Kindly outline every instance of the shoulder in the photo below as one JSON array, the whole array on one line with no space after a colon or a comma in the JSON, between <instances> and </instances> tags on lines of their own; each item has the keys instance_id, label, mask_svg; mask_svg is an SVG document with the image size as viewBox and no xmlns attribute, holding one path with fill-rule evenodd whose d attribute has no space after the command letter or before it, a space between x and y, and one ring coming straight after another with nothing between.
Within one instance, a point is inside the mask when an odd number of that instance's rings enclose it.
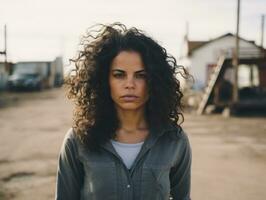
<instances>
[{"instance_id":1,"label":"shoulder","mask_svg":"<svg viewBox=\"0 0 266 200\"><path fill-rule=\"evenodd\" d=\"M66 144L64 143L74 142L75 140L75 136L76 138L73 128L69 128L66 133L64 137L63 143Z\"/></svg>"},{"instance_id":2,"label":"shoulder","mask_svg":"<svg viewBox=\"0 0 266 200\"><path fill-rule=\"evenodd\" d=\"M75 140L76 136L75 137L74 129L73 128L69 128L66 133L64 139L65 140Z\"/></svg>"},{"instance_id":3,"label":"shoulder","mask_svg":"<svg viewBox=\"0 0 266 200\"><path fill-rule=\"evenodd\" d=\"M79 145L79 142L76 134L75 133L73 128L69 128L66 133L63 140L63 144L62 147L64 148L68 148L70 150L74 150L78 148L77 146Z\"/></svg>"},{"instance_id":4,"label":"shoulder","mask_svg":"<svg viewBox=\"0 0 266 200\"><path fill-rule=\"evenodd\" d=\"M182 127L180 127L177 125L176 127L172 129L167 132L169 137L171 141L169 145L170 146L172 147L172 151L175 158L176 158L174 164L178 163L183 160L183 161L186 160L188 164L191 161L192 157L192 149L190 143L188 134L184 131Z\"/></svg>"},{"instance_id":5,"label":"shoulder","mask_svg":"<svg viewBox=\"0 0 266 200\"><path fill-rule=\"evenodd\" d=\"M188 141L189 139L187 134L181 126L176 125L173 125L169 126L169 127L165 129L165 134L169 136L171 139L176 140L183 140Z\"/></svg>"}]
</instances>

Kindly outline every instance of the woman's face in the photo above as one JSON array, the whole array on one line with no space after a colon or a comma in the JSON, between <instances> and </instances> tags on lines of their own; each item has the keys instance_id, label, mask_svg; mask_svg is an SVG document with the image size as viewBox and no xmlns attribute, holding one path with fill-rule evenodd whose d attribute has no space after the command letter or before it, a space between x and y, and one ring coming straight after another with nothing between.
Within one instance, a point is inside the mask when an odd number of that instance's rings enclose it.
<instances>
[{"instance_id":1,"label":"woman's face","mask_svg":"<svg viewBox=\"0 0 266 200\"><path fill-rule=\"evenodd\" d=\"M109 77L109 81L111 96L114 102L116 108L125 111L130 111L144 109L146 103L149 97L148 93L147 82L147 75L145 71L143 62L141 58L140 54L134 51L121 51L113 60L110 67Z\"/></svg>"}]
</instances>

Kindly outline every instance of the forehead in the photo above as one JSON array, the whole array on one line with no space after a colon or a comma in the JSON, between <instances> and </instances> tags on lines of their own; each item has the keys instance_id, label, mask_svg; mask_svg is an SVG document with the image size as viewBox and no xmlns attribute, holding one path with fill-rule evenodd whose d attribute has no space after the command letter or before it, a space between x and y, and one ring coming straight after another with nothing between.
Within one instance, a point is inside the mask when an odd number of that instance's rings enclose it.
<instances>
[{"instance_id":1,"label":"forehead","mask_svg":"<svg viewBox=\"0 0 266 200\"><path fill-rule=\"evenodd\" d=\"M138 52L132 51L121 51L113 60L111 64L111 70L118 69L126 71L138 71L144 69L144 65L140 54Z\"/></svg>"}]
</instances>

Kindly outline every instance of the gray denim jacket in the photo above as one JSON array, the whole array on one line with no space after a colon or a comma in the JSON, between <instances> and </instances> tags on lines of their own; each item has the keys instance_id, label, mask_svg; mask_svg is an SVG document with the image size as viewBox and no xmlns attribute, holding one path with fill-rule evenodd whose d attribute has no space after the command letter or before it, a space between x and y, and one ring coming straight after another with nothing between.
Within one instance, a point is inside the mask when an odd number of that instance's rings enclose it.
<instances>
[{"instance_id":1,"label":"gray denim jacket","mask_svg":"<svg viewBox=\"0 0 266 200\"><path fill-rule=\"evenodd\" d=\"M167 200L171 199L176 200L190 200L191 166L191 150L188 138L186 134L174 126L159 133L151 132L143 145L130 170L127 169L120 156L118 155L110 142L103 145L100 153L92 152L83 146L77 138L71 128L66 135L60 152L57 175L57 179L55 199L58 200Z\"/></svg>"}]
</instances>

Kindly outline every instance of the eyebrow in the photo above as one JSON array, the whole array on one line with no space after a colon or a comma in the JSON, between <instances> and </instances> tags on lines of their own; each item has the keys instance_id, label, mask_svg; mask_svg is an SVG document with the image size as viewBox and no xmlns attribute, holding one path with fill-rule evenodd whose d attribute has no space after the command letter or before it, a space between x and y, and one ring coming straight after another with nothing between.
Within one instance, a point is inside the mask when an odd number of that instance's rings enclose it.
<instances>
[{"instance_id":1,"label":"eyebrow","mask_svg":"<svg viewBox=\"0 0 266 200\"><path fill-rule=\"evenodd\" d=\"M124 70L118 69L113 69L112 72L117 71L122 72L126 72ZM137 73L145 72L145 69L140 70L134 72Z\"/></svg>"}]
</instances>

